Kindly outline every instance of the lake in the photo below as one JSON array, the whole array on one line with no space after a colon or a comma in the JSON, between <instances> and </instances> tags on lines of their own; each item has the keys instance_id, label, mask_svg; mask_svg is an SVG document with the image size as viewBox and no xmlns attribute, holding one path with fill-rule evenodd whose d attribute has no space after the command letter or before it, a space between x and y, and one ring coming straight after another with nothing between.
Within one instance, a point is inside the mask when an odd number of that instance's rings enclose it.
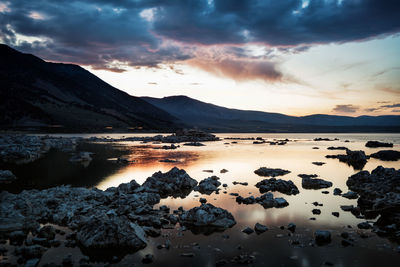
<instances>
[{"instance_id":1,"label":"lake","mask_svg":"<svg viewBox=\"0 0 400 267\"><path fill-rule=\"evenodd\" d=\"M394 150L400 150L400 134L216 134L222 141L206 142L201 147L181 146L174 150L153 149L162 145L136 142L84 143L78 146L79 151L94 152L93 159L87 166L69 162L70 154L52 150L44 157L32 163L21 165L6 164L0 167L10 169L20 179L6 189L17 193L23 189L44 188L64 184L75 186L96 187L103 190L135 179L140 185L156 171L166 172L175 166L184 169L190 176L198 181L213 175L219 176L221 184L228 184L226 191L221 187L219 194L203 195L198 192L192 192L185 198L168 198L161 201L160 205L167 205L173 210L181 206L186 210L200 205L199 198L204 197L209 203L227 210L232 213L237 223L234 227L222 233L214 233L210 235L194 234L188 231L181 232L177 229L164 229L161 237L151 239L146 249L127 255L117 264L130 266L133 262L138 263L145 254L154 254L154 265L167 266L215 266L215 262L222 259L230 259L240 254L254 256L254 266L318 266L331 263L335 266L375 266L379 265L396 266L400 259L400 254L396 252L398 245L367 230L358 230L357 224L366 220L357 218L349 212L345 212L340 209L341 205L357 205L357 200L352 200L331 194L334 188L340 188L344 193L348 191L346 183L348 177L359 171L337 159L326 159L325 155L342 154L344 150L328 150L328 146L344 146L352 150L363 150L367 155L383 149L364 147L368 139L394 143ZM283 208L273 208L265 209L259 204L250 205L238 204L230 193L238 193L244 197L252 195L257 196L261 195L255 184L267 177L259 177L253 172L260 167L280 168L291 171L287 175L276 177L285 180L292 180L300 190L300 194L289 196L274 191L274 197L284 197L290 205ZM327 189L328 194L320 193L325 190L311 190L303 189L298 174L317 174L320 178L332 182L333 186ZM332 230L332 242L328 245L319 247L313 244L313 232L317 229ZM400 161L383 161L371 158L362 170L373 171L378 165L399 169ZM228 138L261 137L270 141L277 139L289 139L286 145L253 144L253 140L239 140L223 139ZM48 251L42 258L43 262L56 258L60 253L80 254L79 248L60 248ZM254 234L248 235L240 231L248 226L253 228L256 223L267 225L270 230L260 235ZM354 239L354 246L345 247L341 243L340 233L347 231ZM95 136L109 136L113 138L136 136L145 136L141 134L109 134L85 135L61 135L86 137ZM157 249L157 245L164 243L168 238L172 243L171 249ZM123 157L133 162L126 164L115 163L114 158ZM296 231L292 233L286 229L289 222L297 225ZM316 137L339 139L334 141L312 141ZM194 253L194 258L186 258L179 255L187 252ZM179 161L174 163L159 162L165 158ZM321 215L313 215L312 210L316 208L321 210ZM233 181L247 182L248 186L238 184L234 186ZM312 162L326 162L321 166L315 166ZM368 237L361 239L359 232L365 233ZM316 201L324 205L316 207L312 203ZM339 217L332 216L332 212L340 212ZM223 169L229 170L225 173L219 173Z\"/></svg>"}]
</instances>

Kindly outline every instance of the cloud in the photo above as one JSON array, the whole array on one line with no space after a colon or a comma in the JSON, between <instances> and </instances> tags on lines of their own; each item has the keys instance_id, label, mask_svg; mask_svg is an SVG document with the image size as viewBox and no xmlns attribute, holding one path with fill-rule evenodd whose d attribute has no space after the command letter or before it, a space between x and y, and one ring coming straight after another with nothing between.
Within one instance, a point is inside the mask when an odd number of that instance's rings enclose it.
<instances>
[{"instance_id":1,"label":"cloud","mask_svg":"<svg viewBox=\"0 0 400 267\"><path fill-rule=\"evenodd\" d=\"M239 1L215 0L202 0L190 1L182 0L166 1L156 0L116 1L96 0L36 0L0 1L0 41L24 52L33 53L47 60L90 65L94 68L122 72L127 66L142 67L156 67L160 64L171 64L188 60L203 69L207 69L204 64L214 57L218 59L209 67L219 75L229 77L236 76L240 79L251 77L271 81L280 81L283 74L278 70L275 58L277 53L301 53L314 45L334 42L339 43L362 40L400 32L400 21L398 17L400 6L396 0L330 1L309 0L306 5L300 0L263 1L259 0ZM235 56L221 59L218 50L213 50L211 46L223 46L227 48L223 53L231 53ZM208 50L211 56L204 61L197 50ZM248 47L250 43L259 47Z\"/></svg>"},{"instance_id":2,"label":"cloud","mask_svg":"<svg viewBox=\"0 0 400 267\"><path fill-rule=\"evenodd\" d=\"M345 105L336 105L333 109L332 111L334 112L343 113L355 113L360 108L357 106L355 106L351 104L347 104Z\"/></svg>"},{"instance_id":3,"label":"cloud","mask_svg":"<svg viewBox=\"0 0 400 267\"><path fill-rule=\"evenodd\" d=\"M228 77L235 80L240 81L250 80L255 79L260 79L266 81L283 81L283 75L277 68L276 64L272 62L266 61L257 61L238 59L224 59L216 60L204 59L196 58L188 61L189 65L196 67L213 74L219 76L224 77Z\"/></svg>"},{"instance_id":4,"label":"cloud","mask_svg":"<svg viewBox=\"0 0 400 267\"><path fill-rule=\"evenodd\" d=\"M400 107L400 103L395 103L397 104L383 105L382 104L381 108L396 108Z\"/></svg>"}]
</instances>

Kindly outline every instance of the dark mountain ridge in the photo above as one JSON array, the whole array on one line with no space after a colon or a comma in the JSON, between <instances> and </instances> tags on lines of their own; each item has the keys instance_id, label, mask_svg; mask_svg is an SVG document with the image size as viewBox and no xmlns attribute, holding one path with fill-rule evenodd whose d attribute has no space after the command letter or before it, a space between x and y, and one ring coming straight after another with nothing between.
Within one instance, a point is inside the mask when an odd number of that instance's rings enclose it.
<instances>
[{"instance_id":1,"label":"dark mountain ridge","mask_svg":"<svg viewBox=\"0 0 400 267\"><path fill-rule=\"evenodd\" d=\"M160 129L168 129L175 126L175 117L137 97L132 96L111 86L80 66L71 64L53 63L46 62L35 56L21 53L5 45L0 45L0 125L3 129L24 127L43 127L59 125L65 131L71 130L88 131L97 131L112 127L123 131L129 128Z\"/></svg>"},{"instance_id":2,"label":"dark mountain ridge","mask_svg":"<svg viewBox=\"0 0 400 267\"><path fill-rule=\"evenodd\" d=\"M319 114L299 117L286 115L277 113L231 109L203 102L184 96L171 96L162 98L141 97L146 101L166 111L183 122L201 128L207 128L215 131L262 132L308 132L366 132L381 131L400 132L400 116L389 115L383 116L362 116L356 117L327 115Z\"/></svg>"}]
</instances>

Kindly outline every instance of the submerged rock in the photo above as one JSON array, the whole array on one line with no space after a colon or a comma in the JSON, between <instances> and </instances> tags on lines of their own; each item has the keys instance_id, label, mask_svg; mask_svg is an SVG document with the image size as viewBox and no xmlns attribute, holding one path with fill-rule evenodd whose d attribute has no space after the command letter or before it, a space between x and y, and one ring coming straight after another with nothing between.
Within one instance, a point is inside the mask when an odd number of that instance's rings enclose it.
<instances>
[{"instance_id":1,"label":"submerged rock","mask_svg":"<svg viewBox=\"0 0 400 267\"><path fill-rule=\"evenodd\" d=\"M342 193L342 197L344 197L350 199L356 199L358 198L358 194L357 193L352 191L349 191L347 192L343 194Z\"/></svg>"},{"instance_id":2,"label":"submerged rock","mask_svg":"<svg viewBox=\"0 0 400 267\"><path fill-rule=\"evenodd\" d=\"M380 151L379 151L370 155L370 157L382 160L383 161L396 161L400 159L400 153L399 151L389 150L382 150Z\"/></svg>"},{"instance_id":3,"label":"submerged rock","mask_svg":"<svg viewBox=\"0 0 400 267\"><path fill-rule=\"evenodd\" d=\"M388 143L376 141L369 141L364 145L367 147L373 148L384 147L393 147L393 144L392 143Z\"/></svg>"},{"instance_id":4,"label":"submerged rock","mask_svg":"<svg viewBox=\"0 0 400 267\"><path fill-rule=\"evenodd\" d=\"M273 192L277 191L288 195L295 195L299 193L299 191L297 187L293 182L289 180L289 181L282 180L282 179L271 178L269 179L265 179L255 185L259 189L260 193L263 193L271 191Z\"/></svg>"},{"instance_id":5,"label":"submerged rock","mask_svg":"<svg viewBox=\"0 0 400 267\"><path fill-rule=\"evenodd\" d=\"M147 178L145 182L142 186L144 189L144 191L151 192L156 192L162 197L174 196L175 197L184 197L188 195L193 189L197 185L197 181L191 178L183 169L178 169L176 166L169 171L163 174L161 171L154 173L151 177Z\"/></svg>"},{"instance_id":6,"label":"submerged rock","mask_svg":"<svg viewBox=\"0 0 400 267\"><path fill-rule=\"evenodd\" d=\"M322 180L324 179L314 178L313 178L306 177L302 178L302 187L305 189L317 189L328 188L332 186L332 183L328 181Z\"/></svg>"},{"instance_id":7,"label":"submerged rock","mask_svg":"<svg viewBox=\"0 0 400 267\"><path fill-rule=\"evenodd\" d=\"M260 176L268 176L272 177L285 175L289 173L290 173L290 171L281 169L279 168L272 168L262 167L254 171L254 173Z\"/></svg>"},{"instance_id":8,"label":"submerged rock","mask_svg":"<svg viewBox=\"0 0 400 267\"><path fill-rule=\"evenodd\" d=\"M200 181L200 182L196 187L195 185L194 190L199 192L203 194L207 194L209 195L213 192L217 192L221 189L217 188L222 184L219 182L219 178L216 176L212 176Z\"/></svg>"},{"instance_id":9,"label":"submerged rock","mask_svg":"<svg viewBox=\"0 0 400 267\"><path fill-rule=\"evenodd\" d=\"M199 142L188 142L190 143L185 143L182 145L187 146L205 146L205 145Z\"/></svg>"},{"instance_id":10,"label":"submerged rock","mask_svg":"<svg viewBox=\"0 0 400 267\"><path fill-rule=\"evenodd\" d=\"M7 170L0 170L0 185L2 184L6 184L14 182L17 178L11 171Z\"/></svg>"},{"instance_id":11,"label":"submerged rock","mask_svg":"<svg viewBox=\"0 0 400 267\"><path fill-rule=\"evenodd\" d=\"M236 224L236 222L232 214L225 210L221 208L216 207L209 203L207 204L203 204L199 207L195 207L189 210L182 213L179 217L179 222L183 225L187 227L196 233L211 233L215 231L222 231L227 229L231 227Z\"/></svg>"}]
</instances>

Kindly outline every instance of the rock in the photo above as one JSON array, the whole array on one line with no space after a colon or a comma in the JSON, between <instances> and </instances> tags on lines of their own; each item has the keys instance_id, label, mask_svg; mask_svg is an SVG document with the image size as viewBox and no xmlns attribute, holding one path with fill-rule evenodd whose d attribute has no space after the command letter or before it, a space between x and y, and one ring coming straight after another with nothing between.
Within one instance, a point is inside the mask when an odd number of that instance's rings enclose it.
<instances>
[{"instance_id":1,"label":"rock","mask_svg":"<svg viewBox=\"0 0 400 267\"><path fill-rule=\"evenodd\" d=\"M203 170L203 172L213 173L213 170Z\"/></svg>"},{"instance_id":2,"label":"rock","mask_svg":"<svg viewBox=\"0 0 400 267\"><path fill-rule=\"evenodd\" d=\"M15 255L20 256L24 257L22 258L28 259L41 258L43 254L46 250L44 247L37 245L33 245L29 246L25 246L21 247L15 249Z\"/></svg>"},{"instance_id":3,"label":"rock","mask_svg":"<svg viewBox=\"0 0 400 267\"><path fill-rule=\"evenodd\" d=\"M73 255L69 254L63 258L62 262L62 266L65 267L70 267L74 266L74 262L73 261L72 256Z\"/></svg>"},{"instance_id":4,"label":"rock","mask_svg":"<svg viewBox=\"0 0 400 267\"><path fill-rule=\"evenodd\" d=\"M366 156L364 151L354 151L347 149L346 151L346 155L341 154L337 155L327 155L326 158L336 158L340 160L338 161L344 162L351 166L355 169L362 169L365 165L366 164L369 157Z\"/></svg>"},{"instance_id":5,"label":"rock","mask_svg":"<svg viewBox=\"0 0 400 267\"><path fill-rule=\"evenodd\" d=\"M215 207L211 204L207 203L208 204L203 204L199 207L195 207L185 212L180 215L180 224L186 226L196 233L196 231L209 233L209 232L225 230L231 227L237 223L231 213L221 208Z\"/></svg>"},{"instance_id":6,"label":"rock","mask_svg":"<svg viewBox=\"0 0 400 267\"><path fill-rule=\"evenodd\" d=\"M360 223L356 226L360 229L370 229L373 227L367 222L362 222Z\"/></svg>"},{"instance_id":7,"label":"rock","mask_svg":"<svg viewBox=\"0 0 400 267\"><path fill-rule=\"evenodd\" d=\"M92 217L87 222L77 233L77 241L83 246L87 248L128 248L134 250L138 250L144 248L146 245L145 232L141 227L134 223L130 222L127 218L109 217L105 215L101 217Z\"/></svg>"},{"instance_id":8,"label":"rock","mask_svg":"<svg viewBox=\"0 0 400 267\"><path fill-rule=\"evenodd\" d=\"M335 147L332 146L327 148L329 150L346 150L349 148L343 147Z\"/></svg>"},{"instance_id":9,"label":"rock","mask_svg":"<svg viewBox=\"0 0 400 267\"><path fill-rule=\"evenodd\" d=\"M321 191L322 194L329 194L329 191Z\"/></svg>"},{"instance_id":10,"label":"rock","mask_svg":"<svg viewBox=\"0 0 400 267\"><path fill-rule=\"evenodd\" d=\"M14 181L18 179L16 177L11 171L7 170L0 170L0 185L2 184L6 184L14 182Z\"/></svg>"},{"instance_id":11,"label":"rock","mask_svg":"<svg viewBox=\"0 0 400 267\"><path fill-rule=\"evenodd\" d=\"M312 164L319 166L321 166L327 163L323 162L312 162Z\"/></svg>"},{"instance_id":12,"label":"rock","mask_svg":"<svg viewBox=\"0 0 400 267\"><path fill-rule=\"evenodd\" d=\"M228 184L224 183L222 186L225 188L228 187Z\"/></svg>"},{"instance_id":13,"label":"rock","mask_svg":"<svg viewBox=\"0 0 400 267\"><path fill-rule=\"evenodd\" d=\"M389 150L382 150L380 151L379 151L370 155L370 157L379 159L383 161L396 161L400 159L400 153L399 151Z\"/></svg>"},{"instance_id":14,"label":"rock","mask_svg":"<svg viewBox=\"0 0 400 267\"><path fill-rule=\"evenodd\" d=\"M318 245L322 245L327 244L331 242L331 233L329 231L323 230L318 230L314 232L314 237L317 244Z\"/></svg>"},{"instance_id":15,"label":"rock","mask_svg":"<svg viewBox=\"0 0 400 267\"><path fill-rule=\"evenodd\" d=\"M40 228L38 235L39 238L44 238L48 240L53 240L55 237L55 230L53 226L48 225L46 226L42 226L44 227Z\"/></svg>"},{"instance_id":16,"label":"rock","mask_svg":"<svg viewBox=\"0 0 400 267\"><path fill-rule=\"evenodd\" d=\"M337 138L333 139L327 138L314 138L313 141L332 141L339 140Z\"/></svg>"},{"instance_id":17,"label":"rock","mask_svg":"<svg viewBox=\"0 0 400 267\"><path fill-rule=\"evenodd\" d=\"M260 193L263 193L271 191L273 192L277 191L288 195L295 195L299 193L299 191L296 185L291 181L287 181L279 179L273 178L269 178L271 179L265 179L255 185L260 191Z\"/></svg>"},{"instance_id":18,"label":"rock","mask_svg":"<svg viewBox=\"0 0 400 267\"><path fill-rule=\"evenodd\" d=\"M203 198L201 198L199 199L200 203L206 203L207 201L207 199Z\"/></svg>"},{"instance_id":19,"label":"rock","mask_svg":"<svg viewBox=\"0 0 400 267\"><path fill-rule=\"evenodd\" d=\"M209 195L213 192L217 192L219 191L218 187L222 184L219 182L219 178L216 176L212 176L200 181L200 182L196 187L195 185L194 190L200 192L200 193Z\"/></svg>"},{"instance_id":20,"label":"rock","mask_svg":"<svg viewBox=\"0 0 400 267\"><path fill-rule=\"evenodd\" d=\"M352 191L348 191L347 193L342 194L342 197L350 199L356 199L358 198L358 194L357 193Z\"/></svg>"},{"instance_id":21,"label":"rock","mask_svg":"<svg viewBox=\"0 0 400 267\"><path fill-rule=\"evenodd\" d=\"M298 176L301 178L315 178L319 176L316 174L299 174Z\"/></svg>"},{"instance_id":22,"label":"rock","mask_svg":"<svg viewBox=\"0 0 400 267\"><path fill-rule=\"evenodd\" d=\"M14 231L9 234L9 236L10 244L19 245L21 245L26 238L27 236L27 234L20 230L16 231Z\"/></svg>"},{"instance_id":23,"label":"rock","mask_svg":"<svg viewBox=\"0 0 400 267\"><path fill-rule=\"evenodd\" d=\"M288 206L290 204L283 198L274 198L272 193L268 192L259 197L256 201L265 208L269 208L273 207L280 208Z\"/></svg>"},{"instance_id":24,"label":"rock","mask_svg":"<svg viewBox=\"0 0 400 267\"><path fill-rule=\"evenodd\" d=\"M312 212L314 215L318 215L321 214L321 210L319 209L313 209Z\"/></svg>"},{"instance_id":25,"label":"rock","mask_svg":"<svg viewBox=\"0 0 400 267\"><path fill-rule=\"evenodd\" d=\"M226 169L221 169L220 172L221 173L223 173L221 174L225 173L229 171Z\"/></svg>"},{"instance_id":26,"label":"rock","mask_svg":"<svg viewBox=\"0 0 400 267\"><path fill-rule=\"evenodd\" d=\"M315 206L323 206L323 204L315 201L316 202L311 203Z\"/></svg>"},{"instance_id":27,"label":"rock","mask_svg":"<svg viewBox=\"0 0 400 267\"><path fill-rule=\"evenodd\" d=\"M335 188L333 192L333 195L341 195L342 191L341 189L337 188Z\"/></svg>"},{"instance_id":28,"label":"rock","mask_svg":"<svg viewBox=\"0 0 400 267\"><path fill-rule=\"evenodd\" d=\"M197 185L197 181L191 178L183 169L179 169L175 167L169 171L165 173L159 172L154 173L151 177L147 178L145 182L142 186L146 192L154 192L158 193L162 197L166 197L170 196L177 197L184 197L188 195L193 189Z\"/></svg>"},{"instance_id":29,"label":"rock","mask_svg":"<svg viewBox=\"0 0 400 267\"><path fill-rule=\"evenodd\" d=\"M319 147L312 147L312 149L319 149Z\"/></svg>"},{"instance_id":30,"label":"rock","mask_svg":"<svg viewBox=\"0 0 400 267\"><path fill-rule=\"evenodd\" d=\"M190 143L185 143L182 145L189 146L205 146L205 145L199 142L188 142Z\"/></svg>"},{"instance_id":31,"label":"rock","mask_svg":"<svg viewBox=\"0 0 400 267\"><path fill-rule=\"evenodd\" d=\"M340 213L339 215L339 212L332 212L332 215L336 217L339 217Z\"/></svg>"},{"instance_id":32,"label":"rock","mask_svg":"<svg viewBox=\"0 0 400 267\"><path fill-rule=\"evenodd\" d=\"M249 184L246 182L241 182L233 181L232 184L235 185L239 185L237 184L241 185L246 186Z\"/></svg>"},{"instance_id":33,"label":"rock","mask_svg":"<svg viewBox=\"0 0 400 267\"><path fill-rule=\"evenodd\" d=\"M312 178L304 177L306 178L302 178L302 187L305 189L317 189L328 188L332 186L332 183L328 181L323 180L323 179L316 178Z\"/></svg>"},{"instance_id":34,"label":"rock","mask_svg":"<svg viewBox=\"0 0 400 267\"><path fill-rule=\"evenodd\" d=\"M142 263L147 264L152 263L154 258L155 257L151 254L146 254L142 259Z\"/></svg>"},{"instance_id":35,"label":"rock","mask_svg":"<svg viewBox=\"0 0 400 267\"><path fill-rule=\"evenodd\" d=\"M294 232L296 228L296 225L293 223L289 223L287 227L288 230L292 232Z\"/></svg>"},{"instance_id":36,"label":"rock","mask_svg":"<svg viewBox=\"0 0 400 267\"><path fill-rule=\"evenodd\" d=\"M248 227L247 227L246 228L242 230L242 232L248 234L248 235L253 233L254 231L252 228Z\"/></svg>"},{"instance_id":37,"label":"rock","mask_svg":"<svg viewBox=\"0 0 400 267\"><path fill-rule=\"evenodd\" d=\"M260 234L266 232L268 229L268 227L259 223L256 223L254 227L254 231L258 234Z\"/></svg>"},{"instance_id":38,"label":"rock","mask_svg":"<svg viewBox=\"0 0 400 267\"><path fill-rule=\"evenodd\" d=\"M254 171L254 173L260 176L270 176L272 177L285 175L289 173L290 173L290 171L277 168L270 168L262 167Z\"/></svg>"},{"instance_id":39,"label":"rock","mask_svg":"<svg viewBox=\"0 0 400 267\"><path fill-rule=\"evenodd\" d=\"M364 145L367 147L373 148L384 147L393 147L393 144L391 143L387 143L376 141L369 141Z\"/></svg>"},{"instance_id":40,"label":"rock","mask_svg":"<svg viewBox=\"0 0 400 267\"><path fill-rule=\"evenodd\" d=\"M33 267L37 266L40 260L41 259L35 258L33 259L27 260L25 264L25 267Z\"/></svg>"}]
</instances>

